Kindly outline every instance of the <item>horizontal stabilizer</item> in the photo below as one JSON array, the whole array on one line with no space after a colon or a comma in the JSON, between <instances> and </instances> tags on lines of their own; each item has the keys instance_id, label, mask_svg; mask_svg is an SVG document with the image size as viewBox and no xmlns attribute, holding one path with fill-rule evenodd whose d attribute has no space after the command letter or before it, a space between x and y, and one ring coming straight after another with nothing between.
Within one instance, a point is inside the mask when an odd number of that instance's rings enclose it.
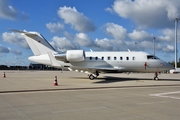
<instances>
[{"instance_id":1,"label":"horizontal stabilizer","mask_svg":"<svg viewBox=\"0 0 180 120\"><path fill-rule=\"evenodd\" d=\"M28 33L28 32L23 31L10 28L9 29L9 30L14 32L21 33L25 33L23 34Z\"/></svg>"}]
</instances>

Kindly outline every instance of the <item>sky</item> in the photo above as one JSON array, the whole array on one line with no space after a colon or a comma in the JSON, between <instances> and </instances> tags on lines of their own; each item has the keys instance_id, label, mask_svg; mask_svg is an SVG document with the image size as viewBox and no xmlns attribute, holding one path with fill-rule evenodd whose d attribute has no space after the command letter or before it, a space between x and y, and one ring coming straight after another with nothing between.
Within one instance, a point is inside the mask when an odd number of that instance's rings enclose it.
<instances>
[{"instance_id":1,"label":"sky","mask_svg":"<svg viewBox=\"0 0 180 120\"><path fill-rule=\"evenodd\" d=\"M81 49L88 51L91 49L94 51L127 51L128 49L132 51L144 51L153 54L153 37L155 37L155 55L160 58L168 62L174 61L175 28L175 24L174 22L175 18L180 18L180 0L51 0L0 0L0 65L28 65L32 62L28 60L28 57L33 55L33 54L24 38L21 34L10 31L9 28L27 31L36 31L43 35L56 50L60 52L68 50ZM179 48L180 31L178 26L178 50ZM178 52L178 59L180 56Z\"/></svg>"}]
</instances>

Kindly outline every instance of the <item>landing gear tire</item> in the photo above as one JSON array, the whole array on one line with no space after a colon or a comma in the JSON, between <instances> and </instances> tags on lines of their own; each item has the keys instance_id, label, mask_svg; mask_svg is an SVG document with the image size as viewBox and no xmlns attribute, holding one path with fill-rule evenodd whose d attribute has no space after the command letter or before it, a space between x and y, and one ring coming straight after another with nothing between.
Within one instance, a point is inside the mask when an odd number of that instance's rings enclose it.
<instances>
[{"instance_id":1,"label":"landing gear tire","mask_svg":"<svg viewBox=\"0 0 180 120\"><path fill-rule=\"evenodd\" d=\"M95 77L91 74L90 73L89 78L90 80L94 80Z\"/></svg>"},{"instance_id":2,"label":"landing gear tire","mask_svg":"<svg viewBox=\"0 0 180 120\"><path fill-rule=\"evenodd\" d=\"M158 72L155 72L154 76L154 80L157 80L155 81L159 80L158 76Z\"/></svg>"},{"instance_id":3,"label":"landing gear tire","mask_svg":"<svg viewBox=\"0 0 180 120\"><path fill-rule=\"evenodd\" d=\"M155 79L156 81L160 79L158 77L154 77L154 81Z\"/></svg>"}]
</instances>

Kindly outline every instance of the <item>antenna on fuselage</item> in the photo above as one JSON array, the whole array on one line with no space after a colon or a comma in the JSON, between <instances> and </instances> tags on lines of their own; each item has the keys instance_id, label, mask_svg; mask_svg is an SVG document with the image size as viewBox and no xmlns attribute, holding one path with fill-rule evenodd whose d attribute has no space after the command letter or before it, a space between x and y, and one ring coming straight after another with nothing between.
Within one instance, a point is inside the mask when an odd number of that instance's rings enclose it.
<instances>
[{"instance_id":1,"label":"antenna on fuselage","mask_svg":"<svg viewBox=\"0 0 180 120\"><path fill-rule=\"evenodd\" d=\"M92 48L91 50L90 48L90 52L93 52Z\"/></svg>"}]
</instances>

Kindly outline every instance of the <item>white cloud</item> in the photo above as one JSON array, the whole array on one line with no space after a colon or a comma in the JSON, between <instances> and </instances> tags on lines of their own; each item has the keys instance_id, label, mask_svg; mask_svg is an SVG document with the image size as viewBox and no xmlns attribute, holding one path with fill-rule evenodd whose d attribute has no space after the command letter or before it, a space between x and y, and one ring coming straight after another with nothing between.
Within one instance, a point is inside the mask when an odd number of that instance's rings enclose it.
<instances>
[{"instance_id":1,"label":"white cloud","mask_svg":"<svg viewBox=\"0 0 180 120\"><path fill-rule=\"evenodd\" d=\"M159 36L158 39L162 41L171 41L172 39L171 40L170 36Z\"/></svg>"},{"instance_id":2,"label":"white cloud","mask_svg":"<svg viewBox=\"0 0 180 120\"><path fill-rule=\"evenodd\" d=\"M133 50L148 51L152 51L153 49L153 35L143 30L133 30L133 32L129 33L127 33L127 30L121 26L117 24L112 23L108 23L103 26L103 27L105 31L107 34L112 36L113 38L114 39L105 38L101 39L97 38L94 40L91 39L88 35L89 34L82 33L78 33L75 35L66 32L66 37L61 37L61 38L56 36L53 38L51 44L59 51L65 51L69 49L80 49L80 47L88 47L92 48L96 50L100 50L111 51L109 50L118 51L122 51L129 49L133 51ZM169 46L173 46L172 43L172 41L170 41L173 30L168 29L164 29L157 32L161 35L159 36L155 36L156 38L156 42L155 40L156 46L156 50L165 52L172 52L172 48L170 47ZM137 44L134 43L136 42ZM167 44L169 45L168 47Z\"/></svg>"},{"instance_id":3,"label":"white cloud","mask_svg":"<svg viewBox=\"0 0 180 120\"><path fill-rule=\"evenodd\" d=\"M96 37L95 41L96 45L100 48L99 49L107 51L105 50L113 50L113 48L112 41L106 38L102 39L97 39Z\"/></svg>"},{"instance_id":4,"label":"white cloud","mask_svg":"<svg viewBox=\"0 0 180 120\"><path fill-rule=\"evenodd\" d=\"M127 46L125 42L126 41L123 41L112 39L105 38L101 39L96 38L94 42L95 42L96 46L94 47L98 49L98 50L109 51L116 51L127 50Z\"/></svg>"},{"instance_id":5,"label":"white cloud","mask_svg":"<svg viewBox=\"0 0 180 120\"><path fill-rule=\"evenodd\" d=\"M65 31L64 34L64 35L67 39L72 40L75 38L74 34L68 33L70 32Z\"/></svg>"},{"instance_id":6,"label":"white cloud","mask_svg":"<svg viewBox=\"0 0 180 120\"><path fill-rule=\"evenodd\" d=\"M133 20L138 26L140 28L161 28L172 27L173 20L178 17L180 16L180 13L178 12L180 9L180 1L178 0L134 0L136 1L128 0L116 0L113 5L112 8L119 16L125 18L129 18Z\"/></svg>"},{"instance_id":7,"label":"white cloud","mask_svg":"<svg viewBox=\"0 0 180 120\"><path fill-rule=\"evenodd\" d=\"M105 32L109 35L113 36L116 40L124 40L125 39L127 34L127 30L121 26L117 24L111 23L106 23L103 27L105 28Z\"/></svg>"},{"instance_id":8,"label":"white cloud","mask_svg":"<svg viewBox=\"0 0 180 120\"><path fill-rule=\"evenodd\" d=\"M9 51L14 54L17 55L22 55L22 52L20 50L16 50L12 49L9 47L8 46Z\"/></svg>"},{"instance_id":9,"label":"white cloud","mask_svg":"<svg viewBox=\"0 0 180 120\"><path fill-rule=\"evenodd\" d=\"M173 29L174 30L170 29L166 28L167 29L164 29L161 31L163 35L164 36L159 36L159 39L162 41L173 42L175 38L175 30Z\"/></svg>"},{"instance_id":10,"label":"white cloud","mask_svg":"<svg viewBox=\"0 0 180 120\"><path fill-rule=\"evenodd\" d=\"M174 53L174 46L170 45L161 44L157 44L156 47L156 51L160 51L160 50L166 53Z\"/></svg>"},{"instance_id":11,"label":"white cloud","mask_svg":"<svg viewBox=\"0 0 180 120\"><path fill-rule=\"evenodd\" d=\"M0 44L0 53L12 53L18 55L22 55L22 52L18 50L14 50L9 47L5 47Z\"/></svg>"},{"instance_id":12,"label":"white cloud","mask_svg":"<svg viewBox=\"0 0 180 120\"><path fill-rule=\"evenodd\" d=\"M3 46L0 44L0 53L9 53L10 52L8 48Z\"/></svg>"},{"instance_id":13,"label":"white cloud","mask_svg":"<svg viewBox=\"0 0 180 120\"><path fill-rule=\"evenodd\" d=\"M174 19L180 17L180 13L178 12L180 9L180 1L178 0L115 0L114 3L111 8L108 7L104 10L111 13L115 13L119 15L121 20L123 18L132 20L135 24L136 28L131 32L127 33L127 30L120 25L119 25L112 23L108 26L109 23L106 24L104 28L107 34L113 36L115 40L112 40L108 43L113 46L112 49L116 49L125 50L125 49L136 50L136 46L138 50L153 51L153 37L157 38L156 39L155 41L156 49L158 52L172 53L174 48ZM121 43L117 40L117 38L121 40ZM118 44L114 44L115 41ZM121 39L125 40L123 42Z\"/></svg>"},{"instance_id":14,"label":"white cloud","mask_svg":"<svg viewBox=\"0 0 180 120\"><path fill-rule=\"evenodd\" d=\"M168 45L167 46L168 51L172 51L170 52L174 51L174 46Z\"/></svg>"},{"instance_id":15,"label":"white cloud","mask_svg":"<svg viewBox=\"0 0 180 120\"><path fill-rule=\"evenodd\" d=\"M3 41L8 43L15 44L24 48L29 48L29 47L25 39L22 35L18 33L15 33L11 32L13 33L4 32L2 35L2 37Z\"/></svg>"},{"instance_id":16,"label":"white cloud","mask_svg":"<svg viewBox=\"0 0 180 120\"><path fill-rule=\"evenodd\" d=\"M139 41L151 39L153 38L153 35L150 34L145 31L143 31L133 30L133 32L128 34L129 38L132 40Z\"/></svg>"},{"instance_id":17,"label":"white cloud","mask_svg":"<svg viewBox=\"0 0 180 120\"><path fill-rule=\"evenodd\" d=\"M130 49L129 50L133 51L138 50L136 51L142 50L142 46L141 48L140 44L137 43L132 41L125 41L124 45L123 43L124 50Z\"/></svg>"},{"instance_id":18,"label":"white cloud","mask_svg":"<svg viewBox=\"0 0 180 120\"><path fill-rule=\"evenodd\" d=\"M88 35L84 33L78 33L77 35L76 33L75 41L81 46L87 47L91 47L95 45L94 43Z\"/></svg>"},{"instance_id":19,"label":"white cloud","mask_svg":"<svg viewBox=\"0 0 180 120\"><path fill-rule=\"evenodd\" d=\"M60 32L64 29L64 25L60 23L50 23L52 22L48 23L47 22L46 27L51 31L49 32L55 33L56 32Z\"/></svg>"},{"instance_id":20,"label":"white cloud","mask_svg":"<svg viewBox=\"0 0 180 120\"><path fill-rule=\"evenodd\" d=\"M172 43L172 39L174 35L174 30L169 29L165 29L158 31L159 37L158 35L154 36L154 35L147 32L143 30L133 30L133 32L129 33L126 32L128 31L121 26L113 23L108 23L103 26L106 33L114 37L115 38L111 40L107 38L101 39L97 39L95 40L96 46L98 46L103 50L125 50L129 49L133 51L133 50L148 51L152 51L153 49L153 37L154 37L157 39L155 40L156 48L159 52L173 52L172 49L172 47L174 43Z\"/></svg>"},{"instance_id":21,"label":"white cloud","mask_svg":"<svg viewBox=\"0 0 180 120\"><path fill-rule=\"evenodd\" d=\"M13 20L14 19L17 17L17 13L15 9L11 6L8 5L8 1L6 0L0 0L0 18L9 19Z\"/></svg>"},{"instance_id":22,"label":"white cloud","mask_svg":"<svg viewBox=\"0 0 180 120\"><path fill-rule=\"evenodd\" d=\"M108 8L105 9L105 11L112 13L114 13L113 9L108 7Z\"/></svg>"},{"instance_id":23,"label":"white cloud","mask_svg":"<svg viewBox=\"0 0 180 120\"><path fill-rule=\"evenodd\" d=\"M167 29L163 29L162 32L164 35L173 36L174 36L175 32L175 30L174 29L170 29L166 28Z\"/></svg>"},{"instance_id":24,"label":"white cloud","mask_svg":"<svg viewBox=\"0 0 180 120\"><path fill-rule=\"evenodd\" d=\"M178 11L179 11L180 7L179 3L180 5L180 1L178 0L170 0L172 1L168 0L170 1L164 1L167 2L166 5L167 15L169 19L174 20L174 19L179 17L180 15Z\"/></svg>"},{"instance_id":25,"label":"white cloud","mask_svg":"<svg viewBox=\"0 0 180 120\"><path fill-rule=\"evenodd\" d=\"M12 20L19 19L24 20L29 19L29 15L24 12L18 12L13 6L9 5L8 0L0 0L0 18Z\"/></svg>"},{"instance_id":26,"label":"white cloud","mask_svg":"<svg viewBox=\"0 0 180 120\"><path fill-rule=\"evenodd\" d=\"M68 24L72 25L72 27L80 32L86 32L95 31L96 28L95 27L94 23L87 18L83 13L79 13L74 6L73 8L64 6L65 7L60 7L58 11L58 16L63 19L66 24Z\"/></svg>"},{"instance_id":27,"label":"white cloud","mask_svg":"<svg viewBox=\"0 0 180 120\"><path fill-rule=\"evenodd\" d=\"M149 41L143 41L139 43L137 43L138 47L141 47L138 49L142 50L141 49L145 50L149 50L153 49L153 42Z\"/></svg>"},{"instance_id":28,"label":"white cloud","mask_svg":"<svg viewBox=\"0 0 180 120\"><path fill-rule=\"evenodd\" d=\"M60 37L54 36L52 39L52 41L50 43L56 50L62 52L63 51L75 49L78 49L80 47L78 45L72 42L66 38L64 37Z\"/></svg>"}]
</instances>

